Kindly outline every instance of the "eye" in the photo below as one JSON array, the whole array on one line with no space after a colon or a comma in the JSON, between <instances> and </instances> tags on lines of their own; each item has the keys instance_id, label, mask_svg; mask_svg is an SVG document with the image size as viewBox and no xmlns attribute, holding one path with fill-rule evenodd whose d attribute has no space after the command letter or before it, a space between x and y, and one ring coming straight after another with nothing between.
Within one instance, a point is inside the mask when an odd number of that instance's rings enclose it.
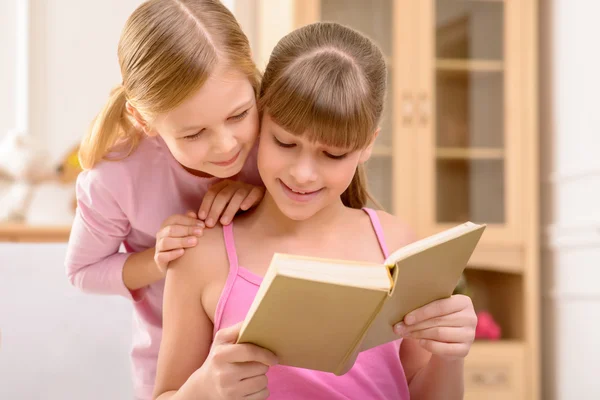
<instances>
[{"instance_id":1,"label":"eye","mask_svg":"<svg viewBox=\"0 0 600 400\"><path fill-rule=\"evenodd\" d=\"M198 138L204 130L203 128L202 130L194 134L187 136L183 137L183 139L188 140L194 140Z\"/></svg>"},{"instance_id":2,"label":"eye","mask_svg":"<svg viewBox=\"0 0 600 400\"><path fill-rule=\"evenodd\" d=\"M335 160L340 160L345 158L348 154L348 153L343 154L339 155L335 155L327 152L324 152L324 153L327 157L332 159Z\"/></svg>"},{"instance_id":3,"label":"eye","mask_svg":"<svg viewBox=\"0 0 600 400\"><path fill-rule=\"evenodd\" d=\"M250 110L246 110L241 113L236 115L229 118L230 120L237 121L241 120L247 116L249 111Z\"/></svg>"},{"instance_id":4,"label":"eye","mask_svg":"<svg viewBox=\"0 0 600 400\"><path fill-rule=\"evenodd\" d=\"M272 136L274 140L277 145L283 148L291 148L296 146L296 144L292 143L284 143L279 140L274 136Z\"/></svg>"}]
</instances>

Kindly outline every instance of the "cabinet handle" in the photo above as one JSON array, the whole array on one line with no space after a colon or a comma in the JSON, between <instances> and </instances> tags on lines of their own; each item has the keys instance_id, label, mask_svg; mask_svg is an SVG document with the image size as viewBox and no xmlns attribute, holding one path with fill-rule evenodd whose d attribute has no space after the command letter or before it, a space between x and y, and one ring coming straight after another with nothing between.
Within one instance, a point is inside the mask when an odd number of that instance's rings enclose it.
<instances>
[{"instance_id":1,"label":"cabinet handle","mask_svg":"<svg viewBox=\"0 0 600 400\"><path fill-rule=\"evenodd\" d=\"M403 124L407 125L411 124L413 119L414 113L414 101L412 93L404 93L402 97L402 109L401 107Z\"/></svg>"},{"instance_id":2,"label":"cabinet handle","mask_svg":"<svg viewBox=\"0 0 600 400\"><path fill-rule=\"evenodd\" d=\"M478 385L491 386L500 386L508 384L508 378L505 372L498 372L494 374L490 373L476 373L472 375L472 381Z\"/></svg>"}]
</instances>

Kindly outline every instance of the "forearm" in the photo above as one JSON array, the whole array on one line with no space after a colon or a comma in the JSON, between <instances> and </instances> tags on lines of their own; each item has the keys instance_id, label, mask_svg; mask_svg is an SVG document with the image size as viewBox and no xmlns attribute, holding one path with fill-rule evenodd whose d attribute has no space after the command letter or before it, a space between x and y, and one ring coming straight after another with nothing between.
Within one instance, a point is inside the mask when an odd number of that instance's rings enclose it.
<instances>
[{"instance_id":1,"label":"forearm","mask_svg":"<svg viewBox=\"0 0 600 400\"><path fill-rule=\"evenodd\" d=\"M433 355L425 367L415 374L409 385L410 395L411 399L424 400L444 400L463 399L464 391L464 359L449 360Z\"/></svg>"},{"instance_id":2,"label":"forearm","mask_svg":"<svg viewBox=\"0 0 600 400\"><path fill-rule=\"evenodd\" d=\"M127 259L123 267L122 277L124 285L130 290L138 290L163 279L164 275L157 266L154 260L154 248L149 248L149 249L136 253L131 254Z\"/></svg>"}]
</instances>

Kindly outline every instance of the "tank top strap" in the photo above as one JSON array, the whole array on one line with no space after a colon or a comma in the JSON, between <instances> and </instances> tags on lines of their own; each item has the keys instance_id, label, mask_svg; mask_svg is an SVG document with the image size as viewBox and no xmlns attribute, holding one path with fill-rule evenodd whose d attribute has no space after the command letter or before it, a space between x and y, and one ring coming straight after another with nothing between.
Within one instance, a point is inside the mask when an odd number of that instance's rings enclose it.
<instances>
[{"instance_id":1,"label":"tank top strap","mask_svg":"<svg viewBox=\"0 0 600 400\"><path fill-rule=\"evenodd\" d=\"M383 254L386 259L389 255L389 253L386 245L384 232L379 218L376 211L370 208L364 207L363 210L367 213L369 217L377 238L379 244Z\"/></svg>"},{"instance_id":2,"label":"tank top strap","mask_svg":"<svg viewBox=\"0 0 600 400\"><path fill-rule=\"evenodd\" d=\"M233 223L223 226L224 241L229 264L229 272L223 289L215 311L213 329L213 337L221 327L221 321L223 317L224 309L234 285L239 269L238 260L233 233Z\"/></svg>"},{"instance_id":3,"label":"tank top strap","mask_svg":"<svg viewBox=\"0 0 600 400\"><path fill-rule=\"evenodd\" d=\"M223 226L224 240L228 259L229 263L230 273L232 272L236 274L239 266L238 264L238 260L233 232L233 223Z\"/></svg>"}]
</instances>

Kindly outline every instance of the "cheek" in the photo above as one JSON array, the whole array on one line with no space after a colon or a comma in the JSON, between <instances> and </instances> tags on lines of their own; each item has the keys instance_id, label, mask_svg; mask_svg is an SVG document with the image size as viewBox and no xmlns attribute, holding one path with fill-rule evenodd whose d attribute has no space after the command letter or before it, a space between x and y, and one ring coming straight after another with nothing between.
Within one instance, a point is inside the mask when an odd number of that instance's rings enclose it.
<instances>
[{"instance_id":1,"label":"cheek","mask_svg":"<svg viewBox=\"0 0 600 400\"><path fill-rule=\"evenodd\" d=\"M332 172L328 174L332 183L344 190L349 186L355 174L358 164L357 160L349 159L351 160L345 160L341 162L335 167L330 170Z\"/></svg>"},{"instance_id":2,"label":"cheek","mask_svg":"<svg viewBox=\"0 0 600 400\"><path fill-rule=\"evenodd\" d=\"M254 141L258 135L259 127L259 120L257 112L253 111L244 119L236 124L236 136L243 139L248 142Z\"/></svg>"},{"instance_id":3,"label":"cheek","mask_svg":"<svg viewBox=\"0 0 600 400\"><path fill-rule=\"evenodd\" d=\"M281 159L280 155L277 154L277 149L273 143L265 137L267 136L262 134L259 138L259 142L257 160L259 171L261 175L265 175L265 177L275 169L277 168L278 161L282 160Z\"/></svg>"},{"instance_id":4,"label":"cheek","mask_svg":"<svg viewBox=\"0 0 600 400\"><path fill-rule=\"evenodd\" d=\"M193 141L178 141L175 143L166 143L175 159L180 163L186 166L194 168L194 164L201 162L205 159L208 149L208 145L201 143L204 142L201 139Z\"/></svg>"}]
</instances>

